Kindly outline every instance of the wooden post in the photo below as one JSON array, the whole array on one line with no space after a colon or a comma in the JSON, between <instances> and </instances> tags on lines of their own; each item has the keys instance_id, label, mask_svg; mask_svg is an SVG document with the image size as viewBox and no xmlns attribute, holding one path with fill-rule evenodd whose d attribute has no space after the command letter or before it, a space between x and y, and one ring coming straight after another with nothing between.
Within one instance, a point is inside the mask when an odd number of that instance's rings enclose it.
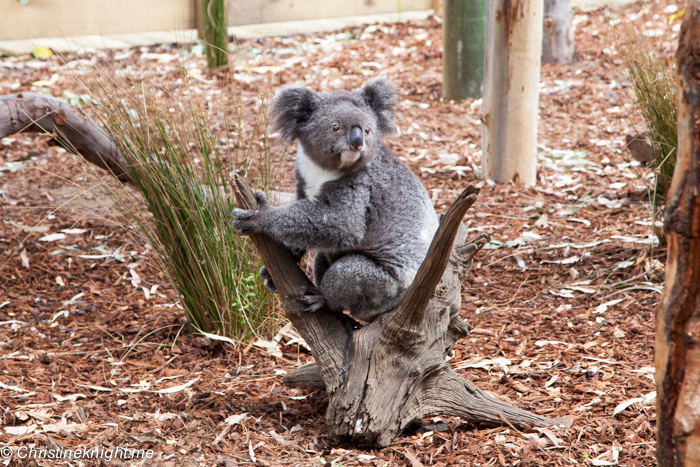
<instances>
[{"instance_id":1,"label":"wooden post","mask_svg":"<svg viewBox=\"0 0 700 467\"><path fill-rule=\"evenodd\" d=\"M678 82L678 151L675 169L667 198L665 217L665 226L668 249L667 256L665 288L658 311L655 356L657 395L657 466L662 467L694 467L700 464L700 158L700 0L689 0L682 26L676 58L676 74Z\"/></svg>"},{"instance_id":2,"label":"wooden post","mask_svg":"<svg viewBox=\"0 0 700 467\"><path fill-rule=\"evenodd\" d=\"M544 0L543 40L542 45L542 61L546 63L555 63L566 64L570 63L573 57L574 49L574 36L570 18L571 10L571 5L570 0Z\"/></svg>"},{"instance_id":3,"label":"wooden post","mask_svg":"<svg viewBox=\"0 0 700 467\"><path fill-rule=\"evenodd\" d=\"M211 69L226 66L227 62L228 52L227 11L227 0L196 0L196 19L198 32L198 36L203 42L205 46L208 68Z\"/></svg>"},{"instance_id":4,"label":"wooden post","mask_svg":"<svg viewBox=\"0 0 700 467\"><path fill-rule=\"evenodd\" d=\"M536 183L537 141L537 129L543 14L543 0L490 0L488 6L483 95L482 156L483 177L502 183L510 182L532 184Z\"/></svg>"},{"instance_id":5,"label":"wooden post","mask_svg":"<svg viewBox=\"0 0 700 467\"><path fill-rule=\"evenodd\" d=\"M486 20L487 0L444 0L443 33L443 98L451 100L457 100L469 97L480 97L484 71L484 50L486 30Z\"/></svg>"}]
</instances>

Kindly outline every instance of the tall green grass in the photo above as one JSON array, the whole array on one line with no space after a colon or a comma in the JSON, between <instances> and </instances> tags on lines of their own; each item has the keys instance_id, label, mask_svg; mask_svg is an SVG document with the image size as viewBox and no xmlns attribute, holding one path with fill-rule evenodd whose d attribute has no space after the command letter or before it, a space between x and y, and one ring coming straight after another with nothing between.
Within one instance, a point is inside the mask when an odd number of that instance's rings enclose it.
<instances>
[{"instance_id":1,"label":"tall green grass","mask_svg":"<svg viewBox=\"0 0 700 467\"><path fill-rule=\"evenodd\" d=\"M136 225L141 238L155 249L154 259L178 295L190 323L198 330L221 334L239 341L271 332L274 320L274 300L256 275L261 265L249 242L231 228L234 201L229 182L234 170L243 174L252 186L268 191L271 181L270 153L266 132L265 104L255 116L251 140L245 142L241 105L236 105L235 128L238 141L230 142L231 130L227 121L220 135L213 133L201 102L191 94L176 99L171 96L157 98L151 88L127 82L104 73L89 83L100 106L100 118L130 165L139 195L118 187L112 188L111 193L125 217ZM219 136L224 136L227 143L223 146Z\"/></svg>"},{"instance_id":2,"label":"tall green grass","mask_svg":"<svg viewBox=\"0 0 700 467\"><path fill-rule=\"evenodd\" d=\"M643 119L652 144L653 158L651 165L655 173L655 181L651 195L652 204L656 210L663 208L674 170L677 150L677 94L673 71L674 65L670 59L657 51L650 41L636 37L632 31L628 31L623 41L625 50L622 56L633 88L635 106Z\"/></svg>"}]
</instances>

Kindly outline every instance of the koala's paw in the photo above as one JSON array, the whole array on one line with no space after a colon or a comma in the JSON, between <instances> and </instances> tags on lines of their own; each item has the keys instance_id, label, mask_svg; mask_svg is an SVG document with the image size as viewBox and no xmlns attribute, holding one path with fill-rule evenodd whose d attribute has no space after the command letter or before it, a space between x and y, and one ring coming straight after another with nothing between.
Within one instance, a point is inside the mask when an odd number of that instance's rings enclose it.
<instances>
[{"instance_id":1,"label":"koala's paw","mask_svg":"<svg viewBox=\"0 0 700 467\"><path fill-rule=\"evenodd\" d=\"M233 226L236 230L240 231L241 235L250 235L261 231L260 223L261 217L261 213L270 209L265 193L261 191L255 192L255 197L259 207L255 210L235 209L232 212L232 216L234 217Z\"/></svg>"},{"instance_id":2,"label":"koala's paw","mask_svg":"<svg viewBox=\"0 0 700 467\"><path fill-rule=\"evenodd\" d=\"M321 291L318 287L313 287L307 286L302 288L302 295L298 299L305 307L305 311L312 312L318 311L323 308L326 304L326 300Z\"/></svg>"},{"instance_id":3,"label":"koala's paw","mask_svg":"<svg viewBox=\"0 0 700 467\"><path fill-rule=\"evenodd\" d=\"M241 233L241 235L248 235L259 232L258 222L259 212L255 210L234 209L232 213L233 218L234 216L233 227Z\"/></svg>"},{"instance_id":4,"label":"koala's paw","mask_svg":"<svg viewBox=\"0 0 700 467\"><path fill-rule=\"evenodd\" d=\"M265 285L268 290L273 293L277 293L277 291L270 275L265 266L262 266L259 272L260 277L264 279L265 281Z\"/></svg>"}]
</instances>

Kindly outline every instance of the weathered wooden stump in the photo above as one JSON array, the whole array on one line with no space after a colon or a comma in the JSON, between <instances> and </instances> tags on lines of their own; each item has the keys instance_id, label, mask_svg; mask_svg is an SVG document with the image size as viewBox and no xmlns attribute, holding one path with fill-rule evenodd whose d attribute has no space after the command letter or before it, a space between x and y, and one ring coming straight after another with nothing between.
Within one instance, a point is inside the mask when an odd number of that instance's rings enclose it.
<instances>
[{"instance_id":1,"label":"weathered wooden stump","mask_svg":"<svg viewBox=\"0 0 700 467\"><path fill-rule=\"evenodd\" d=\"M453 371L445 361L445 354L457 340L468 333L468 326L459 316L461 302L460 289L475 254L488 241L485 234L466 242L466 230L461 223L464 213L475 202L478 191L470 185L455 201L443 217L426 257L403 301L396 309L361 327L347 315L322 310L314 313L305 312L297 299L303 287L313 285L284 247L263 234L250 235L273 279L288 317L311 348L317 365L308 365L287 379L288 384L319 388L321 381L330 396L327 419L332 435L362 446L382 447L387 445L415 420L439 414L457 416L466 421L499 424L505 421L518 427L555 425L555 421L516 408L489 395ZM254 194L240 177L236 177L235 186L239 207L246 209L257 209Z\"/></svg>"}]
</instances>

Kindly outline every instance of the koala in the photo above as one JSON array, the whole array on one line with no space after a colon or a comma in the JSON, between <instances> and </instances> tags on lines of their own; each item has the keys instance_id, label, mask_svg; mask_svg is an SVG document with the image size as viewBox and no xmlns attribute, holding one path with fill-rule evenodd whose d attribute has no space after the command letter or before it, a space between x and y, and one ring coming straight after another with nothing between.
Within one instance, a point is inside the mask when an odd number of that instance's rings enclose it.
<instances>
[{"instance_id":1,"label":"koala","mask_svg":"<svg viewBox=\"0 0 700 467\"><path fill-rule=\"evenodd\" d=\"M257 210L234 210L233 226L244 235L262 232L287 246L297 260L308 250L315 251L313 270L315 287L306 288L299 299L308 311L316 311L324 307L336 312L349 311L354 318L368 322L396 307L402 300L427 252L439 222L427 192L418 179L386 146L383 138L396 132L393 120L396 97L396 88L383 77L370 80L360 91L320 93L301 86L285 86L278 91L271 104L272 129L284 143L298 141L295 176L297 181L295 202L282 207L270 207L261 191L256 195L259 205ZM274 287L265 268L261 272L270 287Z\"/></svg>"}]
</instances>

